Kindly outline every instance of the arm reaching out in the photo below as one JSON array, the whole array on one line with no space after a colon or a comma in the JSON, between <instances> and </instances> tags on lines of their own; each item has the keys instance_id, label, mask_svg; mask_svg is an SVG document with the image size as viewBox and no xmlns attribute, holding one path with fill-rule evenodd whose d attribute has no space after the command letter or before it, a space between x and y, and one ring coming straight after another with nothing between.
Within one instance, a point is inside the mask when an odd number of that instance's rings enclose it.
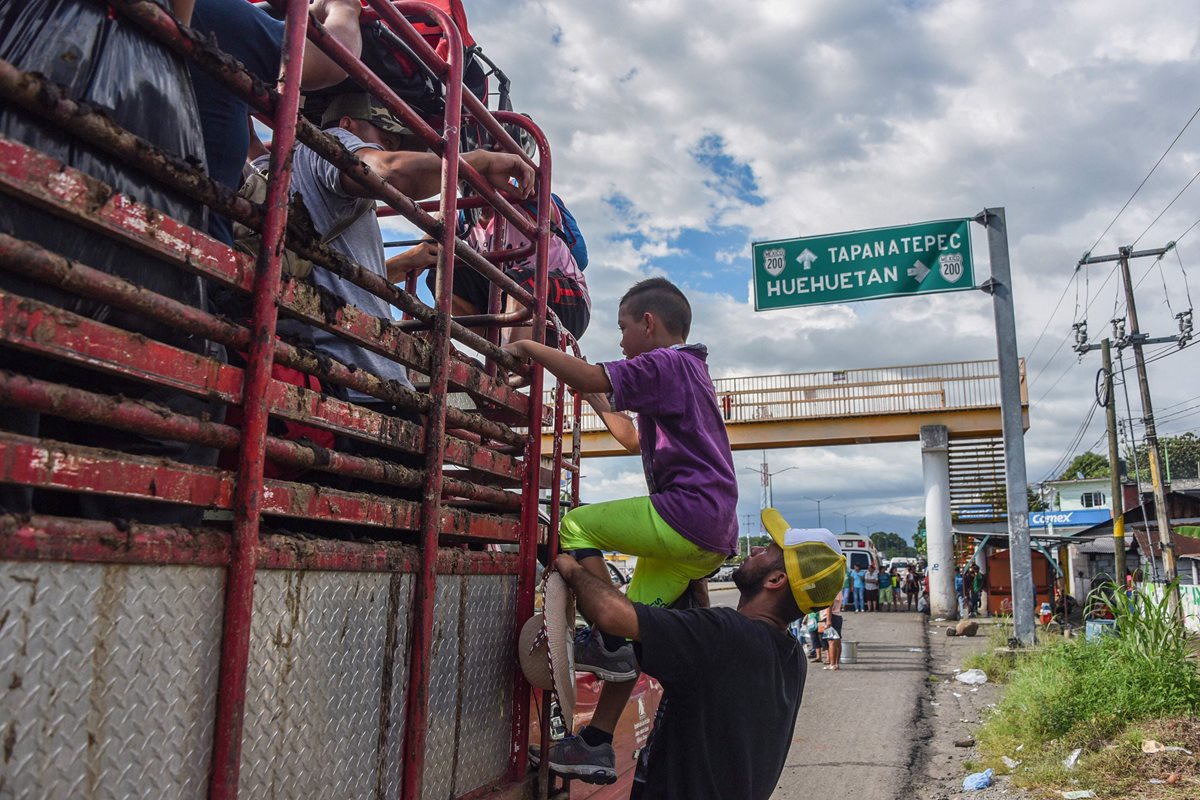
<instances>
[{"instance_id":1,"label":"arm reaching out","mask_svg":"<svg viewBox=\"0 0 1200 800\"><path fill-rule=\"evenodd\" d=\"M504 345L503 350L515 356L529 358L545 367L561 381L576 390L585 393L606 393L612 391L612 386L604 369L598 365L594 365L554 348L528 340L520 340Z\"/></svg>"},{"instance_id":2,"label":"arm reaching out","mask_svg":"<svg viewBox=\"0 0 1200 800\"><path fill-rule=\"evenodd\" d=\"M600 630L611 635L639 641L639 628L637 614L631 602L610 583L594 576L569 555L560 554L555 562L555 567L574 591L580 608L585 616Z\"/></svg>"},{"instance_id":3,"label":"arm reaching out","mask_svg":"<svg viewBox=\"0 0 1200 800\"><path fill-rule=\"evenodd\" d=\"M363 150L356 152L357 156L388 183L410 198L423 199L436 193L440 189L442 164L440 156L429 152ZM473 151L462 155L463 160L482 174L494 187L509 192L523 200L533 193L534 171L524 160L512 154L483 151ZM341 180L342 190L353 196L372 196L348 174L343 174ZM516 181L515 187L510 181Z\"/></svg>"}]
</instances>

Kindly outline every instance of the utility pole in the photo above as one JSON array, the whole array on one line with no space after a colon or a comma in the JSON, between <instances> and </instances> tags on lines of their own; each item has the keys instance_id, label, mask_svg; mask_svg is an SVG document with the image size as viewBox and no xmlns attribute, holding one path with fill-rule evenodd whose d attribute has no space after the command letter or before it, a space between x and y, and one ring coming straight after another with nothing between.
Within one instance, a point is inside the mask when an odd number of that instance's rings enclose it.
<instances>
[{"instance_id":1,"label":"utility pole","mask_svg":"<svg viewBox=\"0 0 1200 800\"><path fill-rule=\"evenodd\" d=\"M823 527L821 513L821 504L825 501L834 497L832 494L821 498L813 498L805 496L801 499L804 499L816 503L817 507L818 524L818 528Z\"/></svg>"},{"instance_id":2,"label":"utility pole","mask_svg":"<svg viewBox=\"0 0 1200 800\"><path fill-rule=\"evenodd\" d=\"M1164 578L1169 584L1177 577L1177 569L1163 480L1163 467L1157 437L1143 351L1143 345L1164 342L1183 343L1190 335L1190 331L1184 331L1181 321L1181 333L1177 336L1152 339L1140 332L1133 287L1130 277L1129 261L1133 258L1152 256L1161 257L1175 247L1173 242L1165 247L1134 252L1130 246L1121 247L1116 255L1093 257L1089 255L1080 260L1080 266L1113 261L1118 262L1125 294L1129 332L1127 336L1118 338L1118 347L1131 346L1133 349L1142 405L1143 420L1153 494L1155 501L1159 540L1162 555ZM1173 611L1177 616L1181 610L1177 588L1170 600ZM1086 344L1086 331L1083 338Z\"/></svg>"},{"instance_id":3,"label":"utility pole","mask_svg":"<svg viewBox=\"0 0 1200 800\"><path fill-rule=\"evenodd\" d=\"M1124 586L1126 570L1123 513L1123 491L1120 476L1120 462L1117 437L1116 412L1110 339L1106 338L1101 342L1101 349L1105 380L1104 398L1105 402L1111 483L1111 504L1113 523L1113 544L1114 548L1116 580L1118 584Z\"/></svg>"}]
</instances>

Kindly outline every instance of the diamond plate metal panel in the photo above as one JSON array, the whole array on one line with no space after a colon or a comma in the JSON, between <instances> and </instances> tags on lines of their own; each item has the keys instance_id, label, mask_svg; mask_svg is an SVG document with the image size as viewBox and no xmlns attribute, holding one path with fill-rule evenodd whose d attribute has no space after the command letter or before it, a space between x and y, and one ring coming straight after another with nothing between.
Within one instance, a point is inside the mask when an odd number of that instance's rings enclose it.
<instances>
[{"instance_id":1,"label":"diamond plate metal panel","mask_svg":"<svg viewBox=\"0 0 1200 800\"><path fill-rule=\"evenodd\" d=\"M428 723L422 793L423 800L444 800L450 796L454 787L455 749L457 734L457 712L460 705L460 636L465 608L462 602L467 576L451 575L439 575L436 582L435 617L429 692Z\"/></svg>"},{"instance_id":2,"label":"diamond plate metal panel","mask_svg":"<svg viewBox=\"0 0 1200 800\"><path fill-rule=\"evenodd\" d=\"M259 572L256 585L240 787L242 797L268 798L394 796L396 784L390 784L391 760L398 759L400 741L380 736L380 729L395 730L396 693L403 694L404 685L384 678L397 676L396 660L403 661L411 577L387 574L280 570ZM393 621L392 647L389 652L388 619Z\"/></svg>"},{"instance_id":3,"label":"diamond plate metal panel","mask_svg":"<svg viewBox=\"0 0 1200 800\"><path fill-rule=\"evenodd\" d=\"M516 662L512 631L516 600L516 578L509 576L469 576L467 582L463 642L463 685L458 743L458 763L454 795L458 796L478 787L501 774L506 769L511 735L511 705L513 674Z\"/></svg>"},{"instance_id":4,"label":"diamond plate metal panel","mask_svg":"<svg viewBox=\"0 0 1200 800\"><path fill-rule=\"evenodd\" d=\"M102 798L154 797L203 798L206 789L215 702L223 595L223 571L215 568L24 562L0 562L0 687L0 736L4 743L6 762L0 774L0 797L17 799L77 797Z\"/></svg>"}]
</instances>

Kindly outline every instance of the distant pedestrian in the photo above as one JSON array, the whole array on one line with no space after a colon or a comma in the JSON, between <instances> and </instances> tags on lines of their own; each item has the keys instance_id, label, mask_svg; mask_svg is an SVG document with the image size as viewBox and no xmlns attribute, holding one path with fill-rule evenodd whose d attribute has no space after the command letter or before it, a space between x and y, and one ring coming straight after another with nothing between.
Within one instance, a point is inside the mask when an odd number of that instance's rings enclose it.
<instances>
[{"instance_id":1,"label":"distant pedestrian","mask_svg":"<svg viewBox=\"0 0 1200 800\"><path fill-rule=\"evenodd\" d=\"M972 616L978 615L980 611L982 593L985 583L985 579L983 574L979 569L977 565L973 564L970 569L969 576L970 583L969 587L970 612Z\"/></svg>"},{"instance_id":2,"label":"distant pedestrian","mask_svg":"<svg viewBox=\"0 0 1200 800\"><path fill-rule=\"evenodd\" d=\"M862 613L865 609L865 572L860 566L856 566L851 569L850 574L852 582L854 598L854 606L856 613Z\"/></svg>"},{"instance_id":3,"label":"distant pedestrian","mask_svg":"<svg viewBox=\"0 0 1200 800\"><path fill-rule=\"evenodd\" d=\"M840 596L826 609L821 614L824 624L824 636L828 651L826 669L837 671L840 667L842 621L842 604Z\"/></svg>"},{"instance_id":4,"label":"distant pedestrian","mask_svg":"<svg viewBox=\"0 0 1200 800\"><path fill-rule=\"evenodd\" d=\"M852 578L850 570L847 571L843 586L843 605L846 609L850 607L852 603Z\"/></svg>"},{"instance_id":5,"label":"distant pedestrian","mask_svg":"<svg viewBox=\"0 0 1200 800\"><path fill-rule=\"evenodd\" d=\"M893 589L890 572L881 570L879 574L879 600L878 611L889 610L892 601Z\"/></svg>"},{"instance_id":6,"label":"distant pedestrian","mask_svg":"<svg viewBox=\"0 0 1200 800\"><path fill-rule=\"evenodd\" d=\"M910 570L905 577L904 586L905 597L908 611L912 611L914 605L918 598L920 585L915 573Z\"/></svg>"},{"instance_id":7,"label":"distant pedestrian","mask_svg":"<svg viewBox=\"0 0 1200 800\"><path fill-rule=\"evenodd\" d=\"M880 582L880 574L874 562L872 562L864 578L865 588L865 598L868 611L873 612L878 610Z\"/></svg>"},{"instance_id":8,"label":"distant pedestrian","mask_svg":"<svg viewBox=\"0 0 1200 800\"><path fill-rule=\"evenodd\" d=\"M895 611L899 600L899 595L901 591L901 580L896 567L892 566L889 571L888 578L890 585L890 611Z\"/></svg>"}]
</instances>

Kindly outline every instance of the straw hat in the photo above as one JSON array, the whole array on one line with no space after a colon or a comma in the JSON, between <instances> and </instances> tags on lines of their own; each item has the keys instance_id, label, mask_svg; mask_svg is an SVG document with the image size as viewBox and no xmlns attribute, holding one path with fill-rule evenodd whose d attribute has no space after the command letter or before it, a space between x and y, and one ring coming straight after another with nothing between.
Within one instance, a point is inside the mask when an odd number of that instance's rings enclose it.
<instances>
[{"instance_id":1,"label":"straw hat","mask_svg":"<svg viewBox=\"0 0 1200 800\"><path fill-rule=\"evenodd\" d=\"M555 691L567 730L572 729L576 699L574 652L574 624L575 618L573 594L560 574L556 572L549 572L544 583L543 613L534 615L523 626L519 637L518 654L522 670L530 684L538 688Z\"/></svg>"}]
</instances>

